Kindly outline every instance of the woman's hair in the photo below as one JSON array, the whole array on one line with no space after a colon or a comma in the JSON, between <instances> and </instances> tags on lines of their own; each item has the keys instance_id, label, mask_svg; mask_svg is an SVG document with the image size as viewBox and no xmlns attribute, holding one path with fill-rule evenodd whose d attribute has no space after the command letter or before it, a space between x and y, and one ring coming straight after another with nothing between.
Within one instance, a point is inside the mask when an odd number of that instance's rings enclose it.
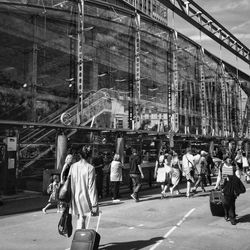
<instances>
[{"instance_id":1,"label":"woman's hair","mask_svg":"<svg viewBox=\"0 0 250 250\"><path fill-rule=\"evenodd\" d=\"M119 161L120 159L120 155L119 154L115 154L113 159L115 160L113 161Z\"/></svg>"},{"instance_id":2,"label":"woman's hair","mask_svg":"<svg viewBox=\"0 0 250 250\"><path fill-rule=\"evenodd\" d=\"M80 149L79 154L83 159L87 159L91 154L91 149L87 146L83 146L81 150Z\"/></svg>"},{"instance_id":3,"label":"woman's hair","mask_svg":"<svg viewBox=\"0 0 250 250\"><path fill-rule=\"evenodd\" d=\"M72 161L73 158L73 155L72 154L68 154L65 159L65 163L66 162L69 160L70 157Z\"/></svg>"}]
</instances>

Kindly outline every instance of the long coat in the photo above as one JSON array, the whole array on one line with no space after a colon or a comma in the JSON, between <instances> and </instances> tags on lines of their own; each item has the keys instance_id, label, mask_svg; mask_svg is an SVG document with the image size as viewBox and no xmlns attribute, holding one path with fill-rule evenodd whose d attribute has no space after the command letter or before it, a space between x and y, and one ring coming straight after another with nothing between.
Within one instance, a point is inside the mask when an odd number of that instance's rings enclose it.
<instances>
[{"instance_id":1,"label":"long coat","mask_svg":"<svg viewBox=\"0 0 250 250\"><path fill-rule=\"evenodd\" d=\"M71 208L71 214L76 215L84 216L92 210L92 207L98 205L98 199L96 187L95 168L85 160L80 160L72 165L69 174L71 177L71 186L72 198L70 206Z\"/></svg>"}]
</instances>

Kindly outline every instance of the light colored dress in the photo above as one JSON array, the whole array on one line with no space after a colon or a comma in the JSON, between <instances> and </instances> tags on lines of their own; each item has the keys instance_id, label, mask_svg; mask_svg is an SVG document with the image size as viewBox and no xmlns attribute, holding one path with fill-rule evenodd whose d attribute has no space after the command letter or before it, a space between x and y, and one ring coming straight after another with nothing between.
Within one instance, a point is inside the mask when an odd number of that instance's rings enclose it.
<instances>
[{"instance_id":1,"label":"light colored dress","mask_svg":"<svg viewBox=\"0 0 250 250\"><path fill-rule=\"evenodd\" d=\"M116 161L114 159L111 163L110 172L110 181L114 182L119 181L121 182L122 180L122 163L120 161Z\"/></svg>"},{"instance_id":2,"label":"light colored dress","mask_svg":"<svg viewBox=\"0 0 250 250\"><path fill-rule=\"evenodd\" d=\"M85 160L80 160L72 165L68 175L71 176L71 186L72 198L70 206L71 210L70 210L73 215L77 215L84 216L91 211L93 206L98 206L98 199L96 187L95 172L95 168Z\"/></svg>"}]
</instances>

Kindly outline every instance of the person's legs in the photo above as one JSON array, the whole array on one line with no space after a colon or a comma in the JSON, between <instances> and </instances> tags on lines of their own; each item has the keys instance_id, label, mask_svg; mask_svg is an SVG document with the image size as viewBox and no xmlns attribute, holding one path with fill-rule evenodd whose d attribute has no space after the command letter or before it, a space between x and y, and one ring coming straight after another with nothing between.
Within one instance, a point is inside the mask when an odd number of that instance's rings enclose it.
<instances>
[{"instance_id":1,"label":"person's legs","mask_svg":"<svg viewBox=\"0 0 250 250\"><path fill-rule=\"evenodd\" d=\"M76 225L76 229L85 229L86 227L85 222L87 217L86 216L82 216L78 215L78 217Z\"/></svg>"},{"instance_id":2,"label":"person's legs","mask_svg":"<svg viewBox=\"0 0 250 250\"><path fill-rule=\"evenodd\" d=\"M43 213L46 213L46 211L51 205L50 201L46 206L42 209Z\"/></svg>"},{"instance_id":3,"label":"person's legs","mask_svg":"<svg viewBox=\"0 0 250 250\"><path fill-rule=\"evenodd\" d=\"M114 200L118 199L119 185L119 181L115 181L114 183L113 181L114 188L113 193L114 191Z\"/></svg>"},{"instance_id":4,"label":"person's legs","mask_svg":"<svg viewBox=\"0 0 250 250\"><path fill-rule=\"evenodd\" d=\"M186 196L189 197L190 195L191 184L190 180L187 180L187 187Z\"/></svg>"},{"instance_id":5,"label":"person's legs","mask_svg":"<svg viewBox=\"0 0 250 250\"><path fill-rule=\"evenodd\" d=\"M201 175L198 175L198 180L196 182L192 191L195 192L196 192L197 187L200 185L201 181Z\"/></svg>"},{"instance_id":6,"label":"person's legs","mask_svg":"<svg viewBox=\"0 0 250 250\"><path fill-rule=\"evenodd\" d=\"M141 184L140 175L131 175L132 180L133 184L133 194L131 196L133 199L138 200L138 194L140 190L141 186Z\"/></svg>"},{"instance_id":7,"label":"person's legs","mask_svg":"<svg viewBox=\"0 0 250 250\"><path fill-rule=\"evenodd\" d=\"M232 196L230 197L229 206L229 211L228 209L230 221L232 225L235 225L236 224L236 220L235 216L236 218L235 209L235 203L236 199Z\"/></svg>"}]
</instances>

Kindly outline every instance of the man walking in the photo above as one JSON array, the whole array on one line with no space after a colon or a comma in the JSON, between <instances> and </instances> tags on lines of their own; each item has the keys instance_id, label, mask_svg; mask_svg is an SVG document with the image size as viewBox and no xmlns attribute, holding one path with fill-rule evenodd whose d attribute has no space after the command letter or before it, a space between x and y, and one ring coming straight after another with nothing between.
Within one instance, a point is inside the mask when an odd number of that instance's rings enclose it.
<instances>
[{"instance_id":1,"label":"man walking","mask_svg":"<svg viewBox=\"0 0 250 250\"><path fill-rule=\"evenodd\" d=\"M136 149L135 148L132 150L132 154L130 157L129 164L130 168L130 172L129 173L132 180L133 186L133 192L131 195L132 198L137 202L139 201L139 197L138 194L141 188L142 182L141 184L141 179L145 178L144 177L141 166L141 160L137 153Z\"/></svg>"}]
</instances>

